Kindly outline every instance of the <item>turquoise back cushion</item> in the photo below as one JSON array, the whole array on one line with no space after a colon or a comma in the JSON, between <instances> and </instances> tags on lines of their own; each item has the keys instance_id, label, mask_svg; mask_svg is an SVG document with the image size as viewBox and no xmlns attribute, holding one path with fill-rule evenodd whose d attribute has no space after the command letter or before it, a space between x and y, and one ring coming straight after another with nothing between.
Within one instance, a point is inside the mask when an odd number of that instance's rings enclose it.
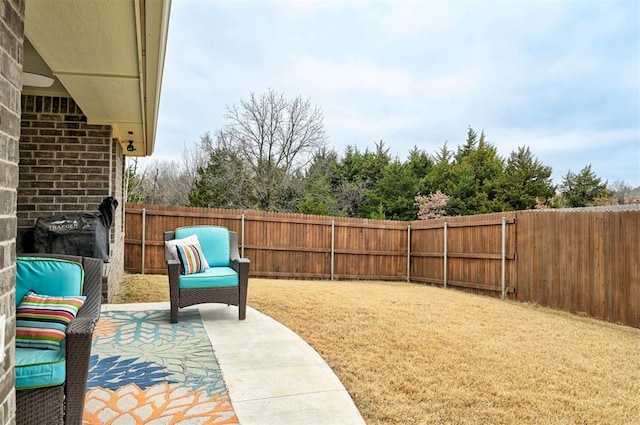
<instances>
[{"instance_id":1,"label":"turquoise back cushion","mask_svg":"<svg viewBox=\"0 0 640 425\"><path fill-rule=\"evenodd\" d=\"M42 295L57 296L82 295L84 274L84 271L80 263L69 261L50 258L26 257L18 257L16 261L16 307L18 306L26 294L30 290Z\"/></svg>"},{"instance_id":2,"label":"turquoise back cushion","mask_svg":"<svg viewBox=\"0 0 640 425\"><path fill-rule=\"evenodd\" d=\"M213 226L192 226L188 227L181 227L175 230L175 238L180 239L195 234L197 236L208 264L211 267L228 266L230 262L229 230L223 227Z\"/></svg>"}]
</instances>

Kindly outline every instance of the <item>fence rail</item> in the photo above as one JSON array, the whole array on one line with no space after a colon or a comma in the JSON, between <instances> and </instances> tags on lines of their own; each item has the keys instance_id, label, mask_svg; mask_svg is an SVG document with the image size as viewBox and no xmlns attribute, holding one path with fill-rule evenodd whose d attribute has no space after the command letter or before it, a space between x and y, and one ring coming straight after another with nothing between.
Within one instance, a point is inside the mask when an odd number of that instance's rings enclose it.
<instances>
[{"instance_id":1,"label":"fence rail","mask_svg":"<svg viewBox=\"0 0 640 425\"><path fill-rule=\"evenodd\" d=\"M251 275L255 277L317 279L346 279L407 281L432 284L535 303L633 326L640 327L640 251L640 211L603 211L513 212L409 222L385 221L251 211L127 204L125 222L125 268L128 272L166 274L162 231L189 225L220 225L238 233L242 254L252 260Z\"/></svg>"}]
</instances>

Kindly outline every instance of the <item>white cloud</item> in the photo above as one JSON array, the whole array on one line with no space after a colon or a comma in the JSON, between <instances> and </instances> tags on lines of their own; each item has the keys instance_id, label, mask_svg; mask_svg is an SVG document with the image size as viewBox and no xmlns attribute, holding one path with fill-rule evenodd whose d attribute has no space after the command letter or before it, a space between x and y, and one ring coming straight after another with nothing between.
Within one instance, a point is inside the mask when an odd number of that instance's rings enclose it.
<instances>
[{"instance_id":1,"label":"white cloud","mask_svg":"<svg viewBox=\"0 0 640 425\"><path fill-rule=\"evenodd\" d=\"M462 95L474 89L480 81L480 77L477 72L470 68L454 72L436 73L426 70L425 75L420 75L395 66L380 66L365 58L342 61L307 57L297 58L288 73L288 77L293 80L301 87L309 86L320 92L329 93L354 92L363 91L371 94L412 101L416 99L443 99Z\"/></svg>"},{"instance_id":2,"label":"white cloud","mask_svg":"<svg viewBox=\"0 0 640 425\"><path fill-rule=\"evenodd\" d=\"M640 136L638 129L588 130L571 131L561 130L552 132L548 131L513 129L497 129L491 131L490 138L501 141L498 143L505 151L510 152L522 146L529 146L534 153L544 154L551 153L555 154L562 153L569 155L574 153L607 146L614 150L616 144L640 143Z\"/></svg>"},{"instance_id":3,"label":"white cloud","mask_svg":"<svg viewBox=\"0 0 640 425\"><path fill-rule=\"evenodd\" d=\"M431 153L447 139L451 148L464 141L467 126L484 131L504 157L523 144L556 170L578 169L590 162L602 163L602 174L631 176L640 185L640 40L639 4L634 2L615 1L561 2L458 1L329 1L219 2L179 0L173 3L156 151L164 155L180 144L196 140L204 132L222 128L225 108L246 98L250 92L261 93L271 88L291 97L302 95L324 110L326 135L339 149L348 143L371 148L376 141L384 139L402 159L416 143ZM602 144L616 146L607 151Z\"/></svg>"}]
</instances>

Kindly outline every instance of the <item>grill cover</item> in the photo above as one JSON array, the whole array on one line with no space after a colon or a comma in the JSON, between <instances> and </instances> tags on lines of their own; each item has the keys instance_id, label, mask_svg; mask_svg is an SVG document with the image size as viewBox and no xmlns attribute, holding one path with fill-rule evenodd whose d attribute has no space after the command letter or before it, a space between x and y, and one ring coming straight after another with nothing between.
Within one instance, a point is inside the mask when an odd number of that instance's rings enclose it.
<instances>
[{"instance_id":1,"label":"grill cover","mask_svg":"<svg viewBox=\"0 0 640 425\"><path fill-rule=\"evenodd\" d=\"M114 197L108 197L103 200L99 207L99 214L85 212L79 213L66 213L57 215L45 216L38 218L33 231L34 249L36 253L50 253L75 255L98 258L104 261L109 261L109 234L118 202Z\"/></svg>"}]
</instances>

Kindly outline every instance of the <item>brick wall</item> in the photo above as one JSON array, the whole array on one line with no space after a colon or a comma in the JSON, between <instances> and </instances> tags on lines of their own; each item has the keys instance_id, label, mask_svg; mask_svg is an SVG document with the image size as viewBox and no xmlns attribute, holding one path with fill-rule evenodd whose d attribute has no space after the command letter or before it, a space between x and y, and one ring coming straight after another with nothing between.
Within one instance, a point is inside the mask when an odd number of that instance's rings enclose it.
<instances>
[{"instance_id":1,"label":"brick wall","mask_svg":"<svg viewBox=\"0 0 640 425\"><path fill-rule=\"evenodd\" d=\"M119 143L114 142L112 145L112 156L113 160L112 165L112 192L119 202L119 206L116 210L114 220L111 231L110 261L108 265L108 278L103 288L103 293L106 299L111 300L123 275L124 271L124 207L125 201L123 184L125 164L123 153Z\"/></svg>"},{"instance_id":2,"label":"brick wall","mask_svg":"<svg viewBox=\"0 0 640 425\"><path fill-rule=\"evenodd\" d=\"M18 182L18 143L20 131L20 92L22 84L22 73L25 2L20 0L0 0L0 314L7 316L7 323L4 344L4 359L0 363L0 424L15 424L15 351L14 347L15 337L15 246L16 224L16 189Z\"/></svg>"},{"instance_id":3,"label":"brick wall","mask_svg":"<svg viewBox=\"0 0 640 425\"><path fill-rule=\"evenodd\" d=\"M106 278L103 288L103 295L108 301L116 289L122 274L124 245L121 224L123 203L122 194L122 178L124 170L122 152L118 142L112 138L112 130L110 125L87 124L87 118L71 98L36 96L22 96L19 184L17 202L18 227L33 227L38 217L71 212L86 212L97 213L99 205L105 197L114 196L119 202L111 236L110 250L112 261L106 267Z\"/></svg>"},{"instance_id":4,"label":"brick wall","mask_svg":"<svg viewBox=\"0 0 640 425\"><path fill-rule=\"evenodd\" d=\"M20 147L20 179L17 204L18 226L33 226L37 217L68 212L96 212L101 201L106 197L111 195L111 162L112 148L111 127L107 125L88 125L86 117L72 99L56 97L30 96L22 96L22 113Z\"/></svg>"}]
</instances>

